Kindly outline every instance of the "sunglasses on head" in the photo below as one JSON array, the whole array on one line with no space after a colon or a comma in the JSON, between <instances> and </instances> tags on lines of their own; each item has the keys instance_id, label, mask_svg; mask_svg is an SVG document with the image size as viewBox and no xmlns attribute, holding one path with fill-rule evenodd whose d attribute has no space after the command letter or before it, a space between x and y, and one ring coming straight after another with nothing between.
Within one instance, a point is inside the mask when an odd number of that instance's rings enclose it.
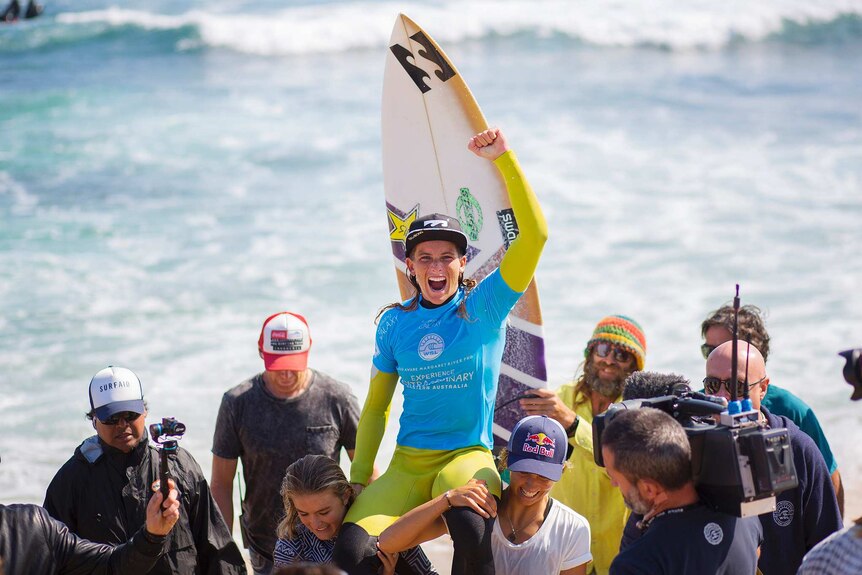
<instances>
[{"instance_id":1,"label":"sunglasses on head","mask_svg":"<svg viewBox=\"0 0 862 575\"><path fill-rule=\"evenodd\" d=\"M716 349L719 346L710 345L706 343L705 343L700 346L700 348L704 359L708 359L708 358L712 351Z\"/></svg>"},{"instance_id":2,"label":"sunglasses on head","mask_svg":"<svg viewBox=\"0 0 862 575\"><path fill-rule=\"evenodd\" d=\"M704 389L708 395L716 395L723 385L729 392L730 379L725 380L715 377L706 377L703 381ZM765 376L757 381L750 384L743 380L737 380L737 396L740 397L744 395L746 388L750 389L766 380Z\"/></svg>"},{"instance_id":3,"label":"sunglasses on head","mask_svg":"<svg viewBox=\"0 0 862 575\"><path fill-rule=\"evenodd\" d=\"M137 420L141 415L141 414L129 411L116 413L107 419L99 421L104 425L113 426L118 424L121 419L128 423L131 423Z\"/></svg>"},{"instance_id":4,"label":"sunglasses on head","mask_svg":"<svg viewBox=\"0 0 862 575\"><path fill-rule=\"evenodd\" d=\"M622 348L606 342L599 342L594 346L594 350L597 355L602 358L607 358L610 354L613 360L618 363L627 363L632 357L632 353Z\"/></svg>"}]
</instances>

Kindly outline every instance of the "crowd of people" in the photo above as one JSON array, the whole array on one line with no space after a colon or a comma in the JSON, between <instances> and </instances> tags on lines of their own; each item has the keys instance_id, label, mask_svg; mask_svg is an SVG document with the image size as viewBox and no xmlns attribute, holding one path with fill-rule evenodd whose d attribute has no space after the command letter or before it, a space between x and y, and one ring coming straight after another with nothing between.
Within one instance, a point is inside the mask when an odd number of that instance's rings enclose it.
<instances>
[{"instance_id":1,"label":"crowd of people","mask_svg":"<svg viewBox=\"0 0 862 575\"><path fill-rule=\"evenodd\" d=\"M681 424L663 411L644 408L621 412L605 427L600 445L594 444L593 419L621 400L632 381L670 387L690 384L682 377L645 371L647 344L642 326L630 317L610 314L599 321L585 345L577 379L555 390L535 389L518 400L525 417L516 424L500 457L493 452L493 418L508 315L531 282L549 233L542 210L502 132L488 129L471 138L467 149L497 166L505 182L520 233L495 269L480 282L464 277L469 242L457 219L445 214L427 214L414 220L405 236L406 270L416 295L387 307L379 314L369 388L362 410L349 387L307 364L312 341L307 320L300 314L280 311L264 320L257 346L265 370L223 393L213 437L210 483L190 453L180 447L166 457L170 479L167 499L160 488L160 453L148 442L143 385L134 372L116 365L101 370L90 380L88 418L96 434L79 445L48 486L43 506L0 506L0 573L246 573L246 564L233 536L235 475L242 463L240 531L254 575L309 573L436 575L420 544L448 533L453 543L453 575L753 573L773 574L855 572L862 547L842 529L843 483L837 464L815 414L801 399L770 381L766 368L770 340L760 310L750 305L738 310L738 340L733 340L734 310L726 305L709 314L702 325L705 393L727 399L734 380L740 396L746 391L760 426L788 430L798 485L778 494L774 511L745 519L715 509L698 491L692 469L692 448ZM395 452L382 475L374 465L398 382L404 398ZM844 572L821 549L826 545L847 556ZM343 449L352 462L348 477L338 464ZM828 560L833 570L816 570Z\"/></svg>"}]
</instances>

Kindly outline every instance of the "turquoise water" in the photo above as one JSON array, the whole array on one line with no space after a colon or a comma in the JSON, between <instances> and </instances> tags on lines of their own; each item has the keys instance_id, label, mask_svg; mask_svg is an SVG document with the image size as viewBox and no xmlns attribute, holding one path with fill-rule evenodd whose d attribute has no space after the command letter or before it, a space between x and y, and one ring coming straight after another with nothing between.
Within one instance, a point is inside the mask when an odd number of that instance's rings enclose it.
<instances>
[{"instance_id":1,"label":"turquoise water","mask_svg":"<svg viewBox=\"0 0 862 575\"><path fill-rule=\"evenodd\" d=\"M255 347L261 321L282 308L302 312L312 324L312 364L352 384L359 398L365 397L376 310L396 298L382 193L379 110L386 43L398 10L409 14L440 42L471 86L489 121L505 128L547 213L551 236L537 275L546 321L549 380L556 387L573 374L594 323L607 313L627 313L643 324L648 340L647 367L703 378L698 324L708 312L731 299L735 282L741 284L743 302L764 307L774 342L769 368L773 381L802 395L815 406L848 478L862 473L862 447L853 442L862 424L862 406L850 404L835 351L862 344L862 233L862 2L830 0L815 7L801 2L724 3L688 2L683 8L668 0L640 7L617 1L595 6L565 2L123 2L51 2L40 20L0 27L0 307L0 502L40 501L51 476L91 429L85 419L88 379L107 363L127 366L141 375L152 417L175 416L190 427L184 442L207 471L213 424L222 391L262 368ZM379 459L385 464L398 426L392 423Z\"/></svg>"}]
</instances>

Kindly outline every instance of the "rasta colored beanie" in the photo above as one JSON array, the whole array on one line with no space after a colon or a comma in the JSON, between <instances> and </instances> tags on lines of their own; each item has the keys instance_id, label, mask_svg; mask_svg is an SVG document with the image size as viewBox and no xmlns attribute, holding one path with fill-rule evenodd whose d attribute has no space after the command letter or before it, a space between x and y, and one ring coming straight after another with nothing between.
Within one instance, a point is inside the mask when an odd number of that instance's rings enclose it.
<instances>
[{"instance_id":1,"label":"rasta colored beanie","mask_svg":"<svg viewBox=\"0 0 862 575\"><path fill-rule=\"evenodd\" d=\"M584 351L585 357L589 357L593 345L599 342L605 342L622 347L634 354L638 370L642 370L645 362L646 343L642 328L637 322L625 316L619 315L612 315L604 318L598 323Z\"/></svg>"}]
</instances>

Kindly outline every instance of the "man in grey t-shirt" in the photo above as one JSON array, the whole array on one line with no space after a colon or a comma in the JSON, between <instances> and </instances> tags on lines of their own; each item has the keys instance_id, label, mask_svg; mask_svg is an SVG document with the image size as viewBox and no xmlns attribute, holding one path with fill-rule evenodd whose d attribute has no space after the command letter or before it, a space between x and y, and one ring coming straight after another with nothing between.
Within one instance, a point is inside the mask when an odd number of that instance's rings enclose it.
<instances>
[{"instance_id":1,"label":"man in grey t-shirt","mask_svg":"<svg viewBox=\"0 0 862 575\"><path fill-rule=\"evenodd\" d=\"M341 447L345 448L352 461L354 451L359 411L357 400L346 385L306 365L311 342L307 322L298 314L282 312L269 317L264 323L258 343L260 354L264 361L265 371L227 391L222 398L214 434L211 491L230 529L233 525L233 484L238 459L242 460L246 492L242 502L240 522L244 545L248 548L255 575L268 575L272 568L272 555L276 540L276 526L283 514L280 487L287 466L307 454L322 454L339 461Z\"/></svg>"}]
</instances>

